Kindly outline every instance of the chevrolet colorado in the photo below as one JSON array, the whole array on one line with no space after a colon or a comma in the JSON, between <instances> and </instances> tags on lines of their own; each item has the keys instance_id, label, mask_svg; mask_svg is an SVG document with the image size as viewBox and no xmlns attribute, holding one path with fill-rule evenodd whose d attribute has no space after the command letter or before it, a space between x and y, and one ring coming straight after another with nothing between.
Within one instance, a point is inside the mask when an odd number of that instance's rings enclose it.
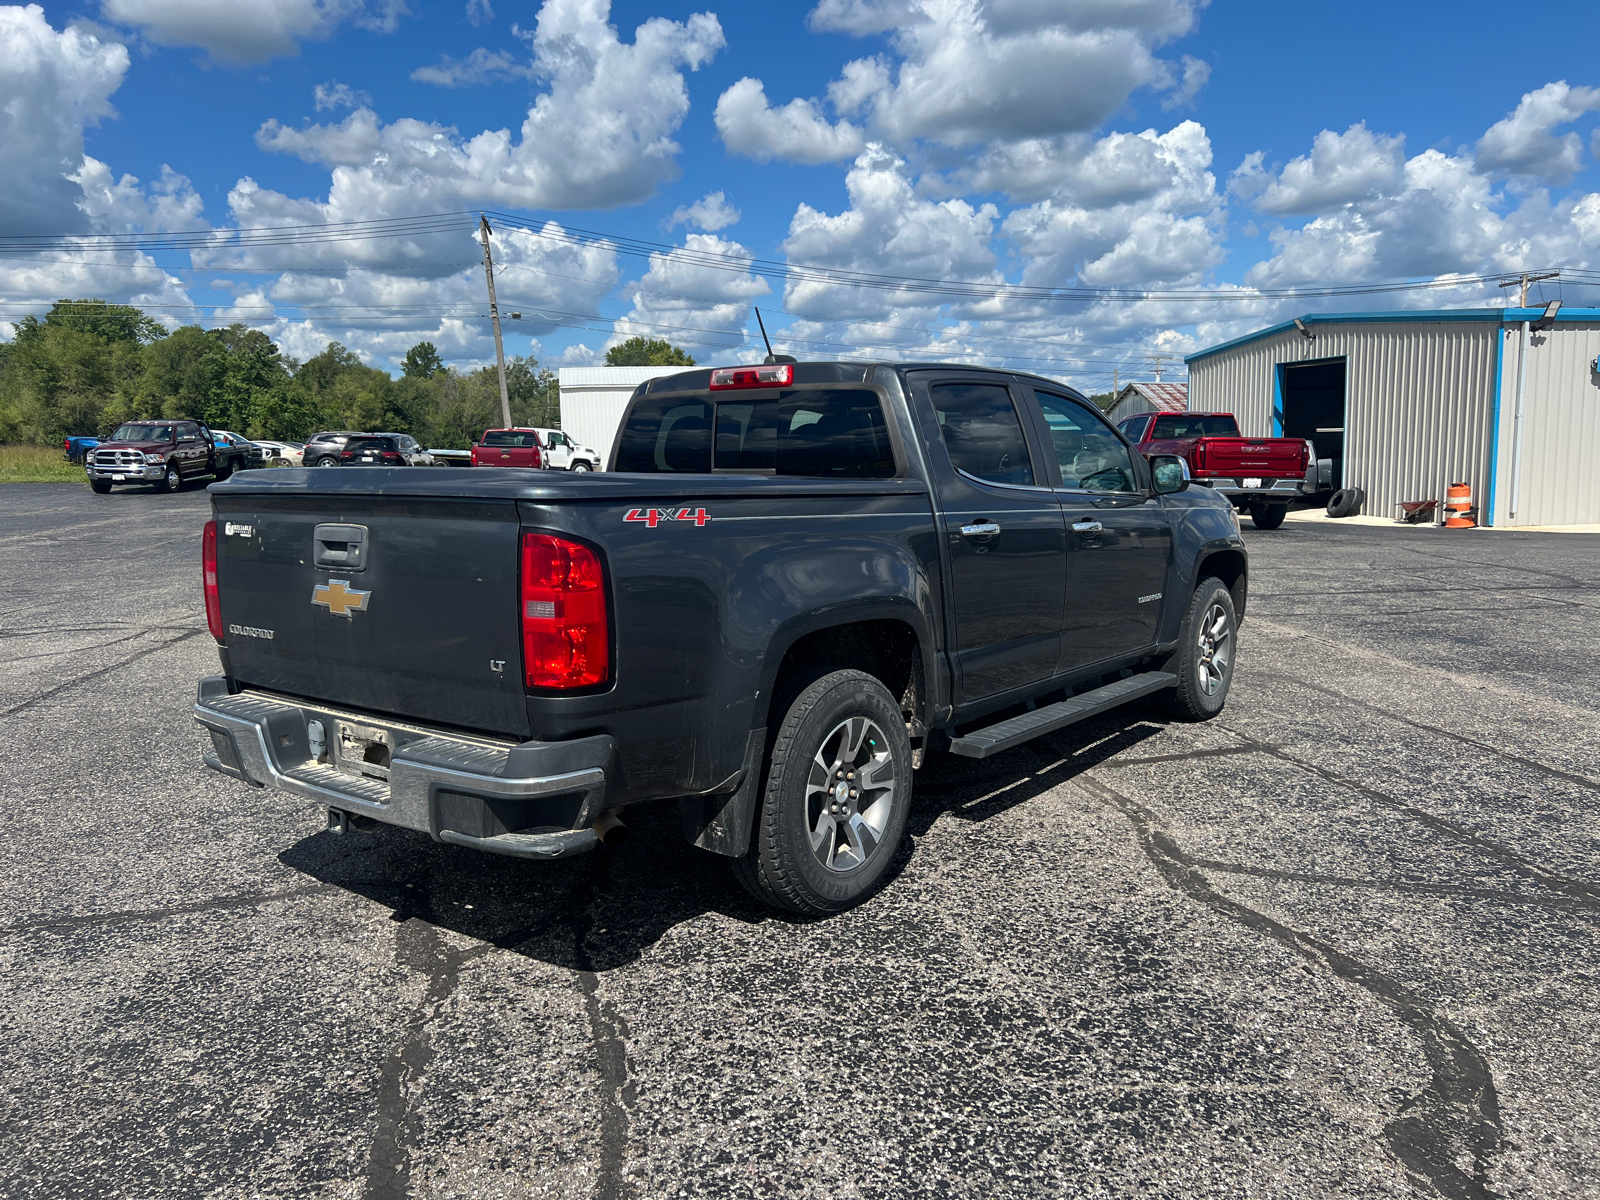
<instances>
[{"instance_id":1,"label":"chevrolet colorado","mask_svg":"<svg viewBox=\"0 0 1600 1200\"><path fill-rule=\"evenodd\" d=\"M193 713L209 735L206 765L247 784L281 789L327 807L335 830L357 817L423 831L445 843L537 859L593 848L636 802L676 801L690 842L731 859L737 876L757 897L789 910L822 915L854 904L881 883L906 825L914 771L931 750L983 758L1142 696L1189 720L1214 716L1229 693L1248 565L1232 506L1212 489L1192 487L1178 458L1143 459L1079 393L1044 378L957 366L770 362L761 366L687 371L643 383L632 398L603 474L485 468L464 472L281 470L249 473L211 487L203 570L208 625L219 646L222 673L202 680Z\"/></svg>"}]
</instances>

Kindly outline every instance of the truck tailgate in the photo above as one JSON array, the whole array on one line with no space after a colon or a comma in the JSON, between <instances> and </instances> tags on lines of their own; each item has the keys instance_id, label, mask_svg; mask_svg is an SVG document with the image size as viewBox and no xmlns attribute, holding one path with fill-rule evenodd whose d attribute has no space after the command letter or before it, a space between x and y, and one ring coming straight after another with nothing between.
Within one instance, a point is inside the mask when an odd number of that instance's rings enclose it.
<instances>
[{"instance_id":1,"label":"truck tailgate","mask_svg":"<svg viewBox=\"0 0 1600 1200\"><path fill-rule=\"evenodd\" d=\"M1296 439L1268 438L1262 439L1207 437L1201 440L1204 446L1204 469L1209 474L1281 478L1301 475L1304 470L1304 442Z\"/></svg>"},{"instance_id":2,"label":"truck tailgate","mask_svg":"<svg viewBox=\"0 0 1600 1200\"><path fill-rule=\"evenodd\" d=\"M525 737L529 731L522 676L518 612L518 513L513 501L370 495L240 495L216 491L218 586L231 672L242 684L415 720Z\"/></svg>"}]
</instances>

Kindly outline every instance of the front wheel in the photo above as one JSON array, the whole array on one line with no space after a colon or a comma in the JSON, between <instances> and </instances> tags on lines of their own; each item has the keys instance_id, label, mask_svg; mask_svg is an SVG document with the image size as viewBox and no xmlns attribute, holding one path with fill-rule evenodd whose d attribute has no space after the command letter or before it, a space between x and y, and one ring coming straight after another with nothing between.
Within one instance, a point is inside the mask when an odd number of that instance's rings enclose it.
<instances>
[{"instance_id":1,"label":"front wheel","mask_svg":"<svg viewBox=\"0 0 1600 1200\"><path fill-rule=\"evenodd\" d=\"M169 463L166 468L165 474L160 486L163 491L170 493L175 493L179 491L182 483L182 479L176 464Z\"/></svg>"},{"instance_id":2,"label":"front wheel","mask_svg":"<svg viewBox=\"0 0 1600 1200\"><path fill-rule=\"evenodd\" d=\"M95 480L91 480L90 485L94 493L101 495L109 494L112 490L112 485L109 481Z\"/></svg>"},{"instance_id":3,"label":"front wheel","mask_svg":"<svg viewBox=\"0 0 1600 1200\"><path fill-rule=\"evenodd\" d=\"M588 472L592 469L587 462L581 461L576 461L571 465L570 470L574 472Z\"/></svg>"},{"instance_id":4,"label":"front wheel","mask_svg":"<svg viewBox=\"0 0 1600 1200\"><path fill-rule=\"evenodd\" d=\"M1213 576L1202 580L1193 595L1181 628L1179 645L1164 669L1177 674L1178 684L1165 695L1164 705L1171 716L1184 721L1201 721L1216 716L1224 707L1233 676L1236 657L1238 621L1231 593L1222 581Z\"/></svg>"},{"instance_id":5,"label":"front wheel","mask_svg":"<svg viewBox=\"0 0 1600 1200\"><path fill-rule=\"evenodd\" d=\"M811 917L839 912L867 898L882 882L901 839L909 808L912 778L910 745L901 708L879 680L861 671L844 670L828 673L805 687L788 707L774 737L764 793L747 855L733 864L736 877L754 895L772 905Z\"/></svg>"},{"instance_id":6,"label":"front wheel","mask_svg":"<svg viewBox=\"0 0 1600 1200\"><path fill-rule=\"evenodd\" d=\"M1249 512L1255 528L1263 530L1273 530L1279 528L1284 522L1287 511L1287 504L1272 504L1257 502L1250 505Z\"/></svg>"}]
</instances>

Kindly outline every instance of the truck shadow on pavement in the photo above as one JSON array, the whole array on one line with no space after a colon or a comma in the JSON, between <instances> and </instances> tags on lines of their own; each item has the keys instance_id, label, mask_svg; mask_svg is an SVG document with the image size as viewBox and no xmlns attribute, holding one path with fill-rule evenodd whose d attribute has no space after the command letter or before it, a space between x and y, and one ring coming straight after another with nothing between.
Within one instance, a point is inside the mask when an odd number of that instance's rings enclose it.
<instances>
[{"instance_id":1,"label":"truck shadow on pavement","mask_svg":"<svg viewBox=\"0 0 1600 1200\"><path fill-rule=\"evenodd\" d=\"M436 843L422 833L387 827L341 835L320 833L303 838L278 856L286 866L387 908L396 924L416 920L480 943L483 952L496 947L582 973L604 972L634 962L672 928L712 912L753 925L772 919L804 926L808 919L776 912L747 894L735 881L725 861L684 841L676 803L653 803L626 810L631 835L625 844L550 863L527 861ZM966 822L983 822L1047 791L1160 733L1163 728L1135 708L1098 718L984 761L935 754L917 775L906 835L884 886L891 887L936 821L945 814Z\"/></svg>"}]
</instances>

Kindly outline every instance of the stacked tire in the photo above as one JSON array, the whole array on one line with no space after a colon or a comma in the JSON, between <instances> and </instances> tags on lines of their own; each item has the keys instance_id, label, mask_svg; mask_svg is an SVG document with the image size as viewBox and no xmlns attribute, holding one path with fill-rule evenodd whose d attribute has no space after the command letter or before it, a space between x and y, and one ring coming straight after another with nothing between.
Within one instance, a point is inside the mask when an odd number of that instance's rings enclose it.
<instances>
[{"instance_id":1,"label":"stacked tire","mask_svg":"<svg viewBox=\"0 0 1600 1200\"><path fill-rule=\"evenodd\" d=\"M1359 488L1342 488L1335 492L1327 504L1326 513L1331 518L1341 518L1358 515L1365 500L1365 492Z\"/></svg>"}]
</instances>

